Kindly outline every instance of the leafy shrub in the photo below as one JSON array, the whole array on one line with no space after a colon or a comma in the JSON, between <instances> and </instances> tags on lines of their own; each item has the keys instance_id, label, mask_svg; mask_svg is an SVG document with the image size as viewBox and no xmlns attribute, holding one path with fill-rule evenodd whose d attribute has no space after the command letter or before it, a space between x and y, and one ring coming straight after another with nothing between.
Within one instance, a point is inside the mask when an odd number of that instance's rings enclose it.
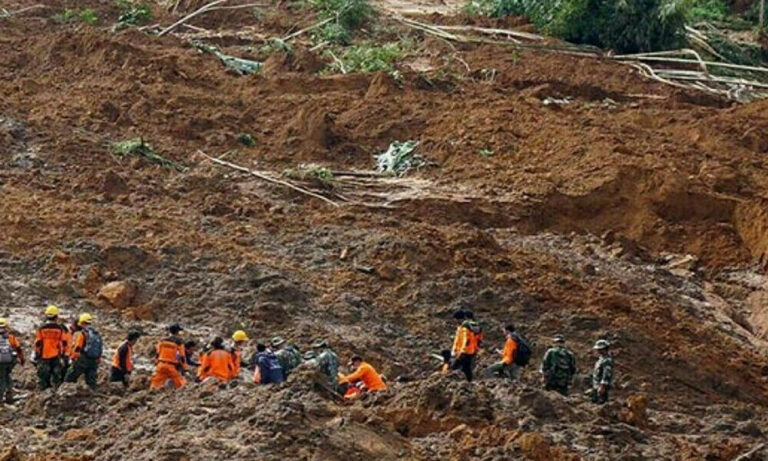
<instances>
[{"instance_id":1,"label":"leafy shrub","mask_svg":"<svg viewBox=\"0 0 768 461\"><path fill-rule=\"evenodd\" d=\"M684 38L684 29L688 8L688 0L470 0L469 10L474 9L482 14L493 16L516 14L525 16L541 31L575 43L579 43L614 49L620 52L639 52L673 48L682 45Z\"/></svg>"},{"instance_id":2,"label":"leafy shrub","mask_svg":"<svg viewBox=\"0 0 768 461\"><path fill-rule=\"evenodd\" d=\"M151 163L180 172L185 172L187 168L171 160L165 158L159 154L148 144L141 138L135 138L114 143L112 146L112 152L119 157L140 157L145 159Z\"/></svg>"},{"instance_id":3,"label":"leafy shrub","mask_svg":"<svg viewBox=\"0 0 768 461\"><path fill-rule=\"evenodd\" d=\"M379 71L390 72L395 71L393 63L402 58L410 47L410 44L406 42L395 42L382 45L363 44L350 47L346 49L341 58L346 72L362 72L366 73ZM338 68L338 62L333 65Z\"/></svg>"},{"instance_id":4,"label":"leafy shrub","mask_svg":"<svg viewBox=\"0 0 768 461\"><path fill-rule=\"evenodd\" d=\"M350 41L355 30L359 28L374 16L374 11L367 0L309 0L310 7L317 12L318 18L322 20L329 19L334 19L323 26L314 34L316 39L323 41L346 44Z\"/></svg>"},{"instance_id":5,"label":"leafy shrub","mask_svg":"<svg viewBox=\"0 0 768 461\"><path fill-rule=\"evenodd\" d=\"M724 0L697 0L692 3L689 12L689 19L691 22L708 21L722 21L729 15L729 8L727 2Z\"/></svg>"},{"instance_id":6,"label":"leafy shrub","mask_svg":"<svg viewBox=\"0 0 768 461\"><path fill-rule=\"evenodd\" d=\"M139 5L137 6L131 6L125 9L125 10L119 17L116 25L116 29L124 28L130 26L135 26L147 24L152 20L152 13L150 7L146 5Z\"/></svg>"}]
</instances>

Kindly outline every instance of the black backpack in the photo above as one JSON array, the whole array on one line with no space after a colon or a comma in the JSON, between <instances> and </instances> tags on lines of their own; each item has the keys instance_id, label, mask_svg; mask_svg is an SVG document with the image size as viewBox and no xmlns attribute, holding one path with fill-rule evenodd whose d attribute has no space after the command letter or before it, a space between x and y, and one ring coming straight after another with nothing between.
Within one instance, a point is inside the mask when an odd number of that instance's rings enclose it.
<instances>
[{"instance_id":1,"label":"black backpack","mask_svg":"<svg viewBox=\"0 0 768 461\"><path fill-rule=\"evenodd\" d=\"M13 363L15 357L15 353L10 343L10 338L4 334L0 334L0 364L6 364Z\"/></svg>"},{"instance_id":2,"label":"black backpack","mask_svg":"<svg viewBox=\"0 0 768 461\"><path fill-rule=\"evenodd\" d=\"M513 337L517 344L517 349L515 353L514 361L516 365L523 367L528 365L532 354L532 350L530 346L526 340L521 336L519 334L515 333Z\"/></svg>"}]
</instances>

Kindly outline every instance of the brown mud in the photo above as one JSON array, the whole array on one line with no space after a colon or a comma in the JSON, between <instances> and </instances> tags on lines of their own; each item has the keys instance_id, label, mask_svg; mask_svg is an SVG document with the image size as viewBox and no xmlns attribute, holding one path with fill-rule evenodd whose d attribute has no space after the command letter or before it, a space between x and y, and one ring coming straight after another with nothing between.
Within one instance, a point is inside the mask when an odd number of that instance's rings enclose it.
<instances>
[{"instance_id":1,"label":"brown mud","mask_svg":"<svg viewBox=\"0 0 768 461\"><path fill-rule=\"evenodd\" d=\"M48 302L60 303L68 314L89 310L113 349L129 327L146 331L137 350L139 369L130 394L104 384L96 395L75 384L48 393L36 391L32 367L17 368L20 402L0 410L1 460L66 459L198 460L224 456L234 459L468 459L596 460L635 459L731 460L761 443L768 423L768 295L764 269L768 260L768 101L739 106L645 80L629 67L597 59L509 49L498 45L451 45L405 30L418 45L403 65L400 82L385 74L330 75L321 71L331 58L299 39L292 55L272 54L260 75L238 76L173 33L159 38L133 29L111 32L120 10L110 2L41 2L48 6L0 20L0 307L29 346L40 309ZM262 342L279 333L306 347L316 336L326 336L344 360L361 353L389 378L391 393L343 407L314 392L301 372L277 388L257 388L246 382L221 390L192 386L176 393L151 393L146 390L153 344L173 320L187 324L191 335L203 339L242 328ZM447 347L452 334L451 312L471 306L486 326L488 349L479 366L490 364L504 324L514 322L534 342L537 361L552 334L564 332L578 357L580 376L569 398L542 392L534 363L517 386L486 379L469 385L456 376L433 376L437 364L427 354ZM392 141L420 140L419 151L431 164L405 178L335 186L388 206L331 205L212 164L197 151L275 174L308 162L336 170L368 170ZM262 37L282 36L315 21L311 12L281 3L260 16L237 10L211 13L189 23L210 30L250 30ZM593 357L589 346L600 336L615 342L618 368L612 403L598 409L583 398ZM183 174L110 153L111 143L141 136L160 154L190 168ZM100 13L99 25L58 24L49 17L67 7L87 7ZM210 40L227 52L250 60L259 57L239 39ZM176 17L155 4L156 21L169 25ZM240 133L253 136L252 147L238 142ZM543 104L549 98L569 98L566 104ZM35 3L13 0L10 11ZM205 2L180 2L185 12ZM425 2L416 12L434 13ZM468 23L461 15L446 23Z\"/></svg>"}]
</instances>

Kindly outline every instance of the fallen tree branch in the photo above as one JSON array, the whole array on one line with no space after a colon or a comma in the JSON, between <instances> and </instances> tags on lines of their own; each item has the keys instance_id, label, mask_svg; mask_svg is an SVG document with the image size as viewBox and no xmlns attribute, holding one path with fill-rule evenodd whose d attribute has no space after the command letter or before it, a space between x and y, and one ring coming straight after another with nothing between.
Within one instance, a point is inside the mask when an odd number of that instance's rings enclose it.
<instances>
[{"instance_id":1,"label":"fallen tree branch","mask_svg":"<svg viewBox=\"0 0 768 461\"><path fill-rule=\"evenodd\" d=\"M324 201L336 207L341 207L338 203L321 195L300 187L288 182L270 177L236 164L215 158L208 155L198 149L198 153L211 161L220 165L246 173L268 182L286 187L301 193Z\"/></svg>"},{"instance_id":2,"label":"fallen tree branch","mask_svg":"<svg viewBox=\"0 0 768 461\"><path fill-rule=\"evenodd\" d=\"M22 8L18 10L12 11L10 11L3 9L4 14L0 14L0 17L10 17L14 15L18 14L35 9L41 8L45 8L47 6L42 4L38 4L31 6Z\"/></svg>"},{"instance_id":3,"label":"fallen tree branch","mask_svg":"<svg viewBox=\"0 0 768 461\"><path fill-rule=\"evenodd\" d=\"M511 30L506 29L488 28L473 26L435 26L439 29L444 30L455 30L460 31L464 30L477 32L490 35L507 35L505 36L537 41L544 41L545 37L535 34Z\"/></svg>"},{"instance_id":4,"label":"fallen tree branch","mask_svg":"<svg viewBox=\"0 0 768 461\"><path fill-rule=\"evenodd\" d=\"M157 36L162 36L166 34L187 21L212 9L216 6L224 3L229 0L216 0L212 2L207 4L190 14L184 17L175 23L160 32Z\"/></svg>"},{"instance_id":5,"label":"fallen tree branch","mask_svg":"<svg viewBox=\"0 0 768 461\"><path fill-rule=\"evenodd\" d=\"M761 443L756 446L748 451L742 454L735 458L734 459L733 461L745 461L749 459L755 454L764 448L765 448L766 444L765 443Z\"/></svg>"}]
</instances>

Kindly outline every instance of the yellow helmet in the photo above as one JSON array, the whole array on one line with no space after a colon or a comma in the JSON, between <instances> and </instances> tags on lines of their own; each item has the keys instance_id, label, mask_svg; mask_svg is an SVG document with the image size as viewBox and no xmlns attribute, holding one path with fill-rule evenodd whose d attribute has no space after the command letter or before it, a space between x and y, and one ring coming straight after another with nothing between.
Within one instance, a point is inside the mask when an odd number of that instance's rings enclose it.
<instances>
[{"instance_id":1,"label":"yellow helmet","mask_svg":"<svg viewBox=\"0 0 768 461\"><path fill-rule=\"evenodd\" d=\"M0 328L4 328L8 326L8 322L6 318L0 318Z\"/></svg>"},{"instance_id":2,"label":"yellow helmet","mask_svg":"<svg viewBox=\"0 0 768 461\"><path fill-rule=\"evenodd\" d=\"M50 305L46 308L45 313L45 315L51 317L55 317L60 315L60 311L58 307L55 305Z\"/></svg>"},{"instance_id":3,"label":"yellow helmet","mask_svg":"<svg viewBox=\"0 0 768 461\"><path fill-rule=\"evenodd\" d=\"M82 313L78 318L78 325L81 325L85 323L91 323L93 319L92 315L88 313Z\"/></svg>"},{"instance_id":4,"label":"yellow helmet","mask_svg":"<svg viewBox=\"0 0 768 461\"><path fill-rule=\"evenodd\" d=\"M245 331L241 330L237 330L239 331L235 331L232 337L233 341L246 341L249 339Z\"/></svg>"}]
</instances>

